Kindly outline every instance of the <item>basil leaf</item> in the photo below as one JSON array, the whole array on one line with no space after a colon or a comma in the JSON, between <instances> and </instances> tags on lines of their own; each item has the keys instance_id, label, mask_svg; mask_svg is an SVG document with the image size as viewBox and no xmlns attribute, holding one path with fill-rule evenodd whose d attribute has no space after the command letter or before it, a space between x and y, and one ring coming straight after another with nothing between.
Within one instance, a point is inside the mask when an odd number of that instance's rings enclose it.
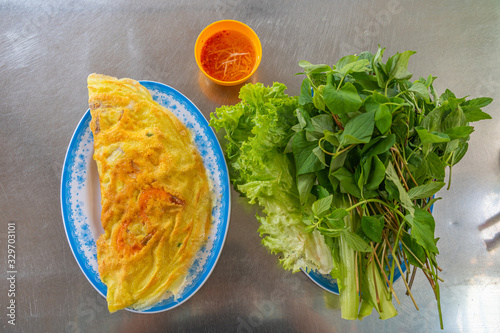
<instances>
[{"instance_id":1,"label":"basil leaf","mask_svg":"<svg viewBox=\"0 0 500 333\"><path fill-rule=\"evenodd\" d=\"M343 190L343 192L348 193L355 196L356 197L360 198L361 197L361 193L360 189L357 184L354 174L353 174L344 167L340 167L340 168L331 174L340 182L341 190Z\"/></svg>"},{"instance_id":2,"label":"basil leaf","mask_svg":"<svg viewBox=\"0 0 500 333\"><path fill-rule=\"evenodd\" d=\"M324 131L324 137L326 141L330 143L334 146L338 147L340 145L339 136L340 136L338 132L326 131Z\"/></svg>"},{"instance_id":3,"label":"basil leaf","mask_svg":"<svg viewBox=\"0 0 500 333\"><path fill-rule=\"evenodd\" d=\"M384 88L386 84L387 80L387 73L385 64L382 62L382 58L385 50L385 48L381 48L379 47L377 52L373 58L372 59L372 69L374 70L375 76L376 76L378 85L380 88Z\"/></svg>"},{"instance_id":4,"label":"basil leaf","mask_svg":"<svg viewBox=\"0 0 500 333\"><path fill-rule=\"evenodd\" d=\"M348 213L345 209L341 208L337 208L327 216L328 219L332 221L337 220L342 221L342 224L345 225L342 219L348 215Z\"/></svg>"},{"instance_id":5,"label":"basil leaf","mask_svg":"<svg viewBox=\"0 0 500 333\"><path fill-rule=\"evenodd\" d=\"M348 152L346 151L337 156L332 158L330 164L329 175L328 177L332 186L336 189L340 182L339 181L333 174L336 171L344 165Z\"/></svg>"},{"instance_id":6,"label":"basil leaf","mask_svg":"<svg viewBox=\"0 0 500 333\"><path fill-rule=\"evenodd\" d=\"M337 71L342 68L348 65L349 64L356 62L358 59L359 58L355 55L347 55L338 60L338 61L335 66Z\"/></svg>"},{"instance_id":7,"label":"basil leaf","mask_svg":"<svg viewBox=\"0 0 500 333\"><path fill-rule=\"evenodd\" d=\"M345 162L348 155L348 152L346 151L336 156L331 159L330 167L330 171L331 173L337 170L343 166Z\"/></svg>"},{"instance_id":8,"label":"basil leaf","mask_svg":"<svg viewBox=\"0 0 500 333\"><path fill-rule=\"evenodd\" d=\"M409 211L411 215L413 215L415 209L413 204L408 194L404 188L401 184L399 177L391 162L390 161L386 168L386 174L388 178L396 187L399 193L399 200L404 208L408 210Z\"/></svg>"},{"instance_id":9,"label":"basil leaf","mask_svg":"<svg viewBox=\"0 0 500 333\"><path fill-rule=\"evenodd\" d=\"M362 105L362 101L359 96L357 91L353 84L349 82L345 82L338 90L332 85L327 85L324 87L323 94L324 101L329 110L334 114L341 114L353 112L357 111Z\"/></svg>"},{"instance_id":10,"label":"basil leaf","mask_svg":"<svg viewBox=\"0 0 500 333\"><path fill-rule=\"evenodd\" d=\"M361 90L360 95L365 93L369 91L374 91L379 88L377 81L377 78L372 74L374 73L370 70L365 71L367 72L354 72L349 75L353 78L351 82L355 82L358 86L362 87L364 89L358 89L359 92ZM363 98L370 97L368 96L367 96Z\"/></svg>"},{"instance_id":11,"label":"basil leaf","mask_svg":"<svg viewBox=\"0 0 500 333\"><path fill-rule=\"evenodd\" d=\"M390 134L384 137L378 137L372 140L364 146L361 153L364 158L366 158L377 155L382 154L388 151L396 142L396 138L395 134Z\"/></svg>"},{"instance_id":12,"label":"basil leaf","mask_svg":"<svg viewBox=\"0 0 500 333\"><path fill-rule=\"evenodd\" d=\"M374 56L371 52L367 51L365 51L361 52L358 56L358 59L367 59L368 61L372 61L371 60Z\"/></svg>"},{"instance_id":13,"label":"basil leaf","mask_svg":"<svg viewBox=\"0 0 500 333\"><path fill-rule=\"evenodd\" d=\"M432 196L440 190L445 184L444 182L433 181L429 181L431 182L412 188L408 191L408 196L409 196L411 200L428 198Z\"/></svg>"},{"instance_id":14,"label":"basil leaf","mask_svg":"<svg viewBox=\"0 0 500 333\"><path fill-rule=\"evenodd\" d=\"M445 154L444 158L441 159L444 161L448 161L448 158L451 153L460 148L460 145L461 143L459 139L454 139L456 140L451 140L450 142L446 143L446 147L444 152Z\"/></svg>"},{"instance_id":15,"label":"basil leaf","mask_svg":"<svg viewBox=\"0 0 500 333\"><path fill-rule=\"evenodd\" d=\"M456 126L458 127L453 127L446 130L445 134L449 136L450 140L461 139L465 139L469 137L470 135L474 130L475 129L471 126Z\"/></svg>"},{"instance_id":16,"label":"basil leaf","mask_svg":"<svg viewBox=\"0 0 500 333\"><path fill-rule=\"evenodd\" d=\"M348 121L340 138L340 142L341 146L345 146L351 144L364 143L368 143L370 140L373 132L374 126L374 112L366 112L368 113L363 113L353 118Z\"/></svg>"},{"instance_id":17,"label":"basil leaf","mask_svg":"<svg viewBox=\"0 0 500 333\"><path fill-rule=\"evenodd\" d=\"M316 201L312 204L312 211L314 215L318 217L322 217L326 215L326 214L330 209L332 204L333 196L334 195L330 195L328 196L320 199Z\"/></svg>"},{"instance_id":18,"label":"basil leaf","mask_svg":"<svg viewBox=\"0 0 500 333\"><path fill-rule=\"evenodd\" d=\"M330 193L325 187L318 185L314 185L311 192L317 199L320 199L326 197L330 195Z\"/></svg>"},{"instance_id":19,"label":"basil leaf","mask_svg":"<svg viewBox=\"0 0 500 333\"><path fill-rule=\"evenodd\" d=\"M452 166L459 162L463 157L467 151L468 149L468 144L467 142L464 144L455 151L452 159L449 164L451 166Z\"/></svg>"},{"instance_id":20,"label":"basil leaf","mask_svg":"<svg viewBox=\"0 0 500 333\"><path fill-rule=\"evenodd\" d=\"M324 85L320 85L317 89L314 89L313 97L312 98L314 106L319 110L326 111L326 106L323 95L325 86Z\"/></svg>"},{"instance_id":21,"label":"basil leaf","mask_svg":"<svg viewBox=\"0 0 500 333\"><path fill-rule=\"evenodd\" d=\"M445 166L437 154L431 151L432 152L429 152L426 158L425 162L428 168L428 177L432 179L435 179L439 181L443 181L445 176Z\"/></svg>"},{"instance_id":22,"label":"basil leaf","mask_svg":"<svg viewBox=\"0 0 500 333\"><path fill-rule=\"evenodd\" d=\"M384 178L384 185L385 193L387 193L386 198L387 196L387 200L391 202L397 200L395 201L399 201L399 192L396 186L393 182L386 178L385 180Z\"/></svg>"},{"instance_id":23,"label":"basil leaf","mask_svg":"<svg viewBox=\"0 0 500 333\"><path fill-rule=\"evenodd\" d=\"M385 104L391 102L391 100L385 95L377 91L374 91L372 95L375 101L380 104ZM404 103L404 100L400 100L403 101Z\"/></svg>"},{"instance_id":24,"label":"basil leaf","mask_svg":"<svg viewBox=\"0 0 500 333\"><path fill-rule=\"evenodd\" d=\"M373 158L374 157L370 158L364 159L360 161L360 168L358 165L358 169L360 169L362 173L362 174L366 176L365 178L368 179L368 177L371 171ZM365 183L364 181L363 184Z\"/></svg>"},{"instance_id":25,"label":"basil leaf","mask_svg":"<svg viewBox=\"0 0 500 333\"><path fill-rule=\"evenodd\" d=\"M443 107L438 107L433 110L426 115L421 124L421 126L425 128L430 132L436 131L441 132L442 130L442 124L443 120L449 112L449 110L448 110Z\"/></svg>"},{"instance_id":26,"label":"basil leaf","mask_svg":"<svg viewBox=\"0 0 500 333\"><path fill-rule=\"evenodd\" d=\"M317 146L311 151L326 168L328 166L325 159L325 154L323 150L318 146Z\"/></svg>"},{"instance_id":27,"label":"basil leaf","mask_svg":"<svg viewBox=\"0 0 500 333\"><path fill-rule=\"evenodd\" d=\"M426 87L431 87L431 86L433 83L436 78L437 80L437 77L432 77L434 76L430 75L425 79L421 78L422 82L424 83Z\"/></svg>"},{"instance_id":28,"label":"basil leaf","mask_svg":"<svg viewBox=\"0 0 500 333\"><path fill-rule=\"evenodd\" d=\"M490 104L493 100L492 98L486 97L482 97L478 98L475 98L467 101L463 103L463 106L467 106L472 107L482 108Z\"/></svg>"},{"instance_id":29,"label":"basil leaf","mask_svg":"<svg viewBox=\"0 0 500 333\"><path fill-rule=\"evenodd\" d=\"M310 74L328 72L332 70L331 67L325 64L312 64L309 62L304 60L300 60L302 61L299 61L298 65L303 68L306 74Z\"/></svg>"},{"instance_id":30,"label":"basil leaf","mask_svg":"<svg viewBox=\"0 0 500 333\"><path fill-rule=\"evenodd\" d=\"M456 100L456 97L453 92L452 92L448 89L446 89L444 93L443 92L439 98L439 102L444 103L446 101L451 99Z\"/></svg>"},{"instance_id":31,"label":"basil leaf","mask_svg":"<svg viewBox=\"0 0 500 333\"><path fill-rule=\"evenodd\" d=\"M301 88L301 93L299 97L298 101L300 105L304 105L310 103L312 103L312 93L310 79L306 78L302 81Z\"/></svg>"},{"instance_id":32,"label":"basil leaf","mask_svg":"<svg viewBox=\"0 0 500 333\"><path fill-rule=\"evenodd\" d=\"M473 122L488 119L492 119L492 118L489 114L484 112L478 108L474 107L465 106L462 108L467 121L468 122Z\"/></svg>"},{"instance_id":33,"label":"basil leaf","mask_svg":"<svg viewBox=\"0 0 500 333\"><path fill-rule=\"evenodd\" d=\"M426 86L422 83L417 81L418 82L413 83L411 87L408 90L415 93L416 94L420 97L424 99L427 103L430 103L430 96L428 87Z\"/></svg>"},{"instance_id":34,"label":"basil leaf","mask_svg":"<svg viewBox=\"0 0 500 333\"><path fill-rule=\"evenodd\" d=\"M299 199L301 204L304 204L306 202L314 184L316 177L317 176L313 173L308 173L306 174L302 174L297 176L297 187L299 194Z\"/></svg>"},{"instance_id":35,"label":"basil leaf","mask_svg":"<svg viewBox=\"0 0 500 333\"><path fill-rule=\"evenodd\" d=\"M378 130L383 134L387 132L390 128L392 124L392 114L387 106L383 104L380 104L378 109L376 110L375 115L375 124Z\"/></svg>"},{"instance_id":36,"label":"basil leaf","mask_svg":"<svg viewBox=\"0 0 500 333\"><path fill-rule=\"evenodd\" d=\"M334 122L332 116L327 114L321 114L311 118L312 127L314 128L314 133L319 136L323 138L325 130L326 131L331 132L333 132L334 128Z\"/></svg>"},{"instance_id":37,"label":"basil leaf","mask_svg":"<svg viewBox=\"0 0 500 333\"><path fill-rule=\"evenodd\" d=\"M424 263L426 260L426 256L425 251L409 234L404 234L402 238L402 242L407 246L403 246L403 249L406 254L407 259L410 264L420 268L423 266L419 263Z\"/></svg>"},{"instance_id":38,"label":"basil leaf","mask_svg":"<svg viewBox=\"0 0 500 333\"><path fill-rule=\"evenodd\" d=\"M311 119L308 112L304 109L304 108L300 107L296 109L296 115L298 122L299 120L300 129L303 129L308 131L312 131L314 130L314 126L312 124Z\"/></svg>"},{"instance_id":39,"label":"basil leaf","mask_svg":"<svg viewBox=\"0 0 500 333\"><path fill-rule=\"evenodd\" d=\"M443 122L443 130L446 131L446 130L454 127L465 126L467 123L465 115L462 110L460 106L456 106L446 117Z\"/></svg>"},{"instance_id":40,"label":"basil leaf","mask_svg":"<svg viewBox=\"0 0 500 333\"><path fill-rule=\"evenodd\" d=\"M359 60L354 60L358 58L357 57L351 58L354 56L347 56L339 60L339 61L336 66L337 67L336 72L343 76L350 74L354 72L364 72L368 70L367 66L369 65L369 61L365 59ZM348 58L349 57L349 59L344 59L344 58Z\"/></svg>"},{"instance_id":41,"label":"basil leaf","mask_svg":"<svg viewBox=\"0 0 500 333\"><path fill-rule=\"evenodd\" d=\"M435 221L431 213L420 208L416 208L413 216L409 215L405 216L405 218L411 226L411 235L416 241L420 245L425 249L430 252L435 253L439 252L436 246L434 238Z\"/></svg>"},{"instance_id":42,"label":"basil leaf","mask_svg":"<svg viewBox=\"0 0 500 333\"><path fill-rule=\"evenodd\" d=\"M443 133L437 132L430 132L422 126L418 126L414 128L418 134L419 137L422 145L436 143L449 142L451 138L447 135Z\"/></svg>"},{"instance_id":43,"label":"basil leaf","mask_svg":"<svg viewBox=\"0 0 500 333\"><path fill-rule=\"evenodd\" d=\"M391 132L395 134L397 138L397 142L401 144L401 145L405 145L405 143L409 135L409 124L408 124L406 115L402 113L397 113L399 114L395 115L393 119L391 128Z\"/></svg>"},{"instance_id":44,"label":"basil leaf","mask_svg":"<svg viewBox=\"0 0 500 333\"><path fill-rule=\"evenodd\" d=\"M347 231L346 231L342 233L343 240L344 239L349 246L356 251L363 252L371 252L372 250L368 243L364 240L358 235L354 233Z\"/></svg>"},{"instance_id":45,"label":"basil leaf","mask_svg":"<svg viewBox=\"0 0 500 333\"><path fill-rule=\"evenodd\" d=\"M315 154L313 150L318 147L318 141L309 141L307 140L305 131L301 131L294 136L293 141L293 155L294 155L297 172L297 175L318 171L324 168L325 166L318 158Z\"/></svg>"},{"instance_id":46,"label":"basil leaf","mask_svg":"<svg viewBox=\"0 0 500 333\"><path fill-rule=\"evenodd\" d=\"M373 95L372 96L368 96L365 100L364 99L363 106L367 112L376 112L379 108L380 104L381 103L377 101Z\"/></svg>"},{"instance_id":47,"label":"basil leaf","mask_svg":"<svg viewBox=\"0 0 500 333\"><path fill-rule=\"evenodd\" d=\"M389 73L388 76L389 77L388 81L391 81L392 79L399 80L408 80L412 77L412 73L408 72L407 68L410 56L417 52L411 51L406 51L402 53L397 53L397 54L388 59L386 66Z\"/></svg>"},{"instance_id":48,"label":"basil leaf","mask_svg":"<svg viewBox=\"0 0 500 333\"><path fill-rule=\"evenodd\" d=\"M385 177L385 167L378 157L379 156L374 156L372 162L371 171L367 179L366 185L365 186L367 190L373 190L377 189L384 179Z\"/></svg>"},{"instance_id":49,"label":"basil leaf","mask_svg":"<svg viewBox=\"0 0 500 333\"><path fill-rule=\"evenodd\" d=\"M380 243L382 240L382 233L384 226L384 216L363 216L361 220L361 226L364 233L369 239L375 242Z\"/></svg>"},{"instance_id":50,"label":"basil leaf","mask_svg":"<svg viewBox=\"0 0 500 333\"><path fill-rule=\"evenodd\" d=\"M364 197L363 194L365 179L365 173L364 173L362 165L358 165L358 166L355 171L354 178L358 187L361 191L361 196ZM372 161L370 160L369 160L370 162ZM369 161L364 161L367 162Z\"/></svg>"}]
</instances>

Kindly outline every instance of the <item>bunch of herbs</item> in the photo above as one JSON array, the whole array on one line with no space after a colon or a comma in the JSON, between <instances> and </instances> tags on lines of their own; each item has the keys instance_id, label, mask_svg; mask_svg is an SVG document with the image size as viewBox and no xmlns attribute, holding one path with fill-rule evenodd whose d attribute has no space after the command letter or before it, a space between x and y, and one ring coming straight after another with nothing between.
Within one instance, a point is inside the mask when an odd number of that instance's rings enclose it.
<instances>
[{"instance_id":1,"label":"bunch of herbs","mask_svg":"<svg viewBox=\"0 0 500 333\"><path fill-rule=\"evenodd\" d=\"M299 96L291 97L284 94L285 85L276 83L270 88L259 84L244 86L240 93L241 103L217 109L210 122L216 130L225 129L227 143L226 152L234 186L253 203L257 202L264 207L264 215L258 216L263 244L275 253L280 253L284 268L296 271L300 268L328 273L338 281L342 315L346 319L361 319L375 309L383 320L397 315L391 297L399 301L393 287L396 270L400 273L408 294L412 299L411 286L417 270L421 270L434 292L442 328L439 285L438 240L434 235L435 223L431 210L439 190L451 182L452 168L465 155L473 128L469 123L492 117L480 109L492 102L490 98L458 98L449 90L438 96L433 85L435 77L420 78L412 83L408 63L413 51L398 53L383 61L384 48L379 48L376 54L366 52L341 58L335 65L313 64L306 61L299 62L304 78Z\"/></svg>"}]
</instances>

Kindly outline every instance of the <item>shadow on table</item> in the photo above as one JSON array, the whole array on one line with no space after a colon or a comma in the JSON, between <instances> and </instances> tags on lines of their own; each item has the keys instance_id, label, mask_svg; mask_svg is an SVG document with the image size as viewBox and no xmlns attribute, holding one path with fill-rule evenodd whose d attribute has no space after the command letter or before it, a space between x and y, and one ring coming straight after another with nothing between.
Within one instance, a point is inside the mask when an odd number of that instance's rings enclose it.
<instances>
[{"instance_id":1,"label":"shadow on table","mask_svg":"<svg viewBox=\"0 0 500 333\"><path fill-rule=\"evenodd\" d=\"M249 83L253 83L254 84L258 82L258 71L251 77L246 81L240 84L233 86L223 86L215 83L210 80L199 70L198 77L198 82L200 89L205 96L213 102L220 105L234 105L240 102L239 95L240 89L245 85Z\"/></svg>"},{"instance_id":2,"label":"shadow on table","mask_svg":"<svg viewBox=\"0 0 500 333\"><path fill-rule=\"evenodd\" d=\"M486 220L486 221L478 226L478 231L483 231L494 226L495 225L500 222L500 212L495 215ZM493 238L485 240L485 243L487 251L490 252L494 250L499 247L500 247L500 232L497 232L494 236Z\"/></svg>"}]
</instances>

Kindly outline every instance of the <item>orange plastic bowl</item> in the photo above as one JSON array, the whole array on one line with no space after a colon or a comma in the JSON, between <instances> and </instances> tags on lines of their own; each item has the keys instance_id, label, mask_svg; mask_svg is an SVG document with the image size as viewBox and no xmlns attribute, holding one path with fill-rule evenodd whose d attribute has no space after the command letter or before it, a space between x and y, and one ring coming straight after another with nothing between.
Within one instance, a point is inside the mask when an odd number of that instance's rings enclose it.
<instances>
[{"instance_id":1,"label":"orange plastic bowl","mask_svg":"<svg viewBox=\"0 0 500 333\"><path fill-rule=\"evenodd\" d=\"M235 20L220 20L222 21L217 21L209 25L201 32L196 41L194 52L196 61L199 68L209 79L218 84L228 86L237 85L246 81L255 73L260 63L262 56L262 47L259 39L257 35L250 27L243 23ZM246 76L234 81L225 81L213 77L206 71L202 65L201 58L202 50L205 44L212 36L221 31L236 31L245 35L249 39L253 46L255 51L255 61L253 65L253 69Z\"/></svg>"}]
</instances>

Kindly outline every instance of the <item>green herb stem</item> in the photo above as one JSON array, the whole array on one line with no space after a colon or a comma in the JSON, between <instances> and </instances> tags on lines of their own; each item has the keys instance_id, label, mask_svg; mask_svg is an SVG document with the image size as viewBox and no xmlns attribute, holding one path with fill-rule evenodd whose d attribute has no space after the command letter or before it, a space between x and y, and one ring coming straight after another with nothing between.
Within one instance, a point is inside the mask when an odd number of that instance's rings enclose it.
<instances>
[{"instance_id":1,"label":"green herb stem","mask_svg":"<svg viewBox=\"0 0 500 333\"><path fill-rule=\"evenodd\" d=\"M354 320L358 318L358 312L359 304L356 280L356 271L355 260L356 252L348 245L344 235L340 235L340 242L339 253L341 262L340 269L340 277L338 278L340 295L341 315L343 319Z\"/></svg>"},{"instance_id":2,"label":"green herb stem","mask_svg":"<svg viewBox=\"0 0 500 333\"><path fill-rule=\"evenodd\" d=\"M348 208L345 209L348 211L349 211L357 207L371 202L380 204L391 209L391 211L395 212L403 218L405 218L405 216L398 210L394 209L391 205L386 202L379 199L373 198L371 199L367 199L360 201L357 203Z\"/></svg>"},{"instance_id":3,"label":"green herb stem","mask_svg":"<svg viewBox=\"0 0 500 333\"><path fill-rule=\"evenodd\" d=\"M339 147L335 154L333 154L335 158L336 157L345 152L351 149L356 146L356 144L352 144L350 145L345 148L341 150L340 149L341 146L339 146Z\"/></svg>"},{"instance_id":4,"label":"green herb stem","mask_svg":"<svg viewBox=\"0 0 500 333\"><path fill-rule=\"evenodd\" d=\"M395 247L391 247L391 246L392 245L388 244L393 257L392 264L392 265L395 263L400 271L401 277L405 285L410 297L411 298L413 303L417 310L419 309L413 296L411 292L407 281L405 277L404 278L404 273L400 265L397 254L395 251ZM400 242L395 242L395 244L398 244Z\"/></svg>"}]
</instances>

